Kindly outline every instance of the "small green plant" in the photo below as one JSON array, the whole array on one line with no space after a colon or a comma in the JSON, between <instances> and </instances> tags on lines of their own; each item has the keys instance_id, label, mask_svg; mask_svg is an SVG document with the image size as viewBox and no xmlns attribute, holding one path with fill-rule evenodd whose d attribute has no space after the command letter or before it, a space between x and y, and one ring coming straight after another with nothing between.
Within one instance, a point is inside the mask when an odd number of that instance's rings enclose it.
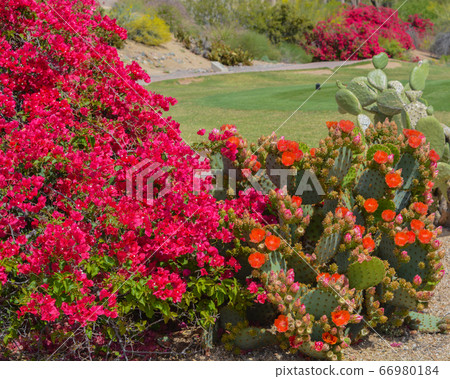
<instances>
[{"instance_id":1,"label":"small green plant","mask_svg":"<svg viewBox=\"0 0 450 379\"><path fill-rule=\"evenodd\" d=\"M251 65L252 57L248 52L238 48L234 50L229 46L219 41L217 41L212 44L211 51L208 55L208 59L213 61L217 61L225 65L229 66L233 66L241 64L244 65Z\"/></svg>"},{"instance_id":2,"label":"small green plant","mask_svg":"<svg viewBox=\"0 0 450 379\"><path fill-rule=\"evenodd\" d=\"M378 41L381 48L383 48L387 54L391 57L395 59L400 59L404 58L404 54L406 50L405 50L397 40L392 38L385 38L380 36Z\"/></svg>"}]
</instances>

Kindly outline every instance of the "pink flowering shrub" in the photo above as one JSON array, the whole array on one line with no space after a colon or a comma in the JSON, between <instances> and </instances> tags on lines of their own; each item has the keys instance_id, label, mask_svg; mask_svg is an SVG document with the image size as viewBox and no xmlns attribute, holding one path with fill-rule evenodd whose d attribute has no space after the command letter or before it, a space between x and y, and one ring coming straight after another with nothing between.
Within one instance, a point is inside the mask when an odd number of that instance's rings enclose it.
<instances>
[{"instance_id":1,"label":"pink flowering shrub","mask_svg":"<svg viewBox=\"0 0 450 379\"><path fill-rule=\"evenodd\" d=\"M212 324L219 304L240 299L232 274L241 268L235 259L221 255L215 243L230 243L233 237L227 222L221 219L219 206L206 191L207 180L201 182L199 193L193 193L192 170L209 167L180 137L179 124L161 114L177 101L145 90L136 81L150 82L150 77L134 62L126 66L119 58L116 49L108 45L107 38L126 38L126 32L112 20L98 12L94 0L6 0L0 9L0 304L2 311L0 336L9 352L31 348L39 343L55 353L70 331L76 332L73 337L58 353L62 354L71 343L89 336L93 341L119 338L117 331L125 333L132 314L139 313L139 320L170 320L182 315L189 320L200 315L204 325ZM155 196L169 180L172 190L150 203L138 201L136 196L127 196L127 171L145 160L170 168L155 184Z\"/></svg>"},{"instance_id":2,"label":"pink flowering shrub","mask_svg":"<svg viewBox=\"0 0 450 379\"><path fill-rule=\"evenodd\" d=\"M429 26L429 20L422 20L418 16L404 23L398 16L394 9L381 7L367 6L360 7L346 7L337 15L327 20L319 22L313 30L306 37L305 48L307 52L313 56L315 60L344 60L348 59L355 60L369 58L384 51L378 40L380 37L397 40L401 47L407 50L414 47L413 41L408 32L409 27L418 28L419 33Z\"/></svg>"}]
</instances>

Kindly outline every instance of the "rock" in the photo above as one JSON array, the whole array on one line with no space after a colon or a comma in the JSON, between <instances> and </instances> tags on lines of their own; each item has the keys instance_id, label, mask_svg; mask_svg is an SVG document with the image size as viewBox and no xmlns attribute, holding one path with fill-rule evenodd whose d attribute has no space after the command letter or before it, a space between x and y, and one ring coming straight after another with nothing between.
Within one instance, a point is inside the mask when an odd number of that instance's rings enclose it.
<instances>
[{"instance_id":1,"label":"rock","mask_svg":"<svg viewBox=\"0 0 450 379\"><path fill-rule=\"evenodd\" d=\"M213 71L214 72L228 72L228 68L224 66L224 65L219 62L215 61L214 61L212 62L211 63L211 68Z\"/></svg>"}]
</instances>

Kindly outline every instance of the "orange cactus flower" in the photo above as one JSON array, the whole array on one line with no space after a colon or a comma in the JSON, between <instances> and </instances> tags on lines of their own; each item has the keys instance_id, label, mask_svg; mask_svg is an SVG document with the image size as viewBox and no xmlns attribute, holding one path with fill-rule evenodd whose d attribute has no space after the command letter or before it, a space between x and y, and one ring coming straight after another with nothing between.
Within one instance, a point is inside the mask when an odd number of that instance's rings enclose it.
<instances>
[{"instance_id":1,"label":"orange cactus flower","mask_svg":"<svg viewBox=\"0 0 450 379\"><path fill-rule=\"evenodd\" d=\"M295 141L287 141L288 143L288 147L287 145L288 151L295 152L299 150L299 144Z\"/></svg>"},{"instance_id":2,"label":"orange cactus flower","mask_svg":"<svg viewBox=\"0 0 450 379\"><path fill-rule=\"evenodd\" d=\"M339 122L339 126L342 131L346 133L350 133L354 128L355 127L354 123L348 120L342 120Z\"/></svg>"},{"instance_id":3,"label":"orange cactus flower","mask_svg":"<svg viewBox=\"0 0 450 379\"><path fill-rule=\"evenodd\" d=\"M261 163L257 161L257 163L256 161L252 168L253 171L255 172L259 171L261 167Z\"/></svg>"},{"instance_id":4,"label":"orange cactus flower","mask_svg":"<svg viewBox=\"0 0 450 379\"><path fill-rule=\"evenodd\" d=\"M234 125L230 124L225 124L223 125L222 125L220 129L222 130L220 131L224 131L234 128Z\"/></svg>"},{"instance_id":5,"label":"orange cactus flower","mask_svg":"<svg viewBox=\"0 0 450 379\"><path fill-rule=\"evenodd\" d=\"M329 273L321 273L317 275L316 279L318 282L321 278L328 279L328 281L331 277Z\"/></svg>"},{"instance_id":6,"label":"orange cactus flower","mask_svg":"<svg viewBox=\"0 0 450 379\"><path fill-rule=\"evenodd\" d=\"M350 319L350 314L348 311L344 310L340 310L340 311L331 312L332 320L335 324L335 325L340 326L346 325Z\"/></svg>"},{"instance_id":7,"label":"orange cactus flower","mask_svg":"<svg viewBox=\"0 0 450 379\"><path fill-rule=\"evenodd\" d=\"M285 151L282 156L282 161L283 165L287 166L291 166L295 161L296 155L295 153L289 151Z\"/></svg>"},{"instance_id":8,"label":"orange cactus flower","mask_svg":"<svg viewBox=\"0 0 450 379\"><path fill-rule=\"evenodd\" d=\"M279 237L273 235L269 235L271 236L266 237L265 241L265 245L269 251L275 251L280 245L281 241Z\"/></svg>"},{"instance_id":9,"label":"orange cactus flower","mask_svg":"<svg viewBox=\"0 0 450 379\"><path fill-rule=\"evenodd\" d=\"M291 196L293 197L291 198L293 203L297 205L298 207L301 206L302 202L302 198L298 196L293 195L295 196Z\"/></svg>"},{"instance_id":10,"label":"orange cactus flower","mask_svg":"<svg viewBox=\"0 0 450 379\"><path fill-rule=\"evenodd\" d=\"M229 138L228 139L227 141L231 143L232 144L233 144L237 147L239 146L240 142L239 138L234 136Z\"/></svg>"},{"instance_id":11,"label":"orange cactus flower","mask_svg":"<svg viewBox=\"0 0 450 379\"><path fill-rule=\"evenodd\" d=\"M336 214L339 211L341 211L343 217L344 216L349 212L349 209L345 207L337 207L335 211Z\"/></svg>"},{"instance_id":12,"label":"orange cactus flower","mask_svg":"<svg viewBox=\"0 0 450 379\"><path fill-rule=\"evenodd\" d=\"M381 216L384 221L388 222L393 221L396 215L395 211L387 209L382 212Z\"/></svg>"},{"instance_id":13,"label":"orange cactus flower","mask_svg":"<svg viewBox=\"0 0 450 379\"><path fill-rule=\"evenodd\" d=\"M337 273L336 273L332 275L331 278L332 280L336 281L340 279L342 275Z\"/></svg>"},{"instance_id":14,"label":"orange cactus flower","mask_svg":"<svg viewBox=\"0 0 450 379\"><path fill-rule=\"evenodd\" d=\"M408 242L411 244L415 242L416 236L414 232L413 231L409 231L406 233L408 237Z\"/></svg>"},{"instance_id":15,"label":"orange cactus flower","mask_svg":"<svg viewBox=\"0 0 450 379\"><path fill-rule=\"evenodd\" d=\"M303 157L304 155L302 150L297 150L293 153L295 154L295 159L296 161L300 161Z\"/></svg>"},{"instance_id":16,"label":"orange cactus flower","mask_svg":"<svg viewBox=\"0 0 450 379\"><path fill-rule=\"evenodd\" d=\"M287 331L288 329L288 320L287 316L283 315L281 315L275 320L274 324L278 331L278 332L282 333Z\"/></svg>"},{"instance_id":17,"label":"orange cactus flower","mask_svg":"<svg viewBox=\"0 0 450 379\"><path fill-rule=\"evenodd\" d=\"M311 147L310 152L311 157L315 157L316 155L316 148L312 148Z\"/></svg>"},{"instance_id":18,"label":"orange cactus flower","mask_svg":"<svg viewBox=\"0 0 450 379\"><path fill-rule=\"evenodd\" d=\"M285 139L280 139L277 143L277 149L282 152L286 151L288 147L288 141L284 140Z\"/></svg>"},{"instance_id":19,"label":"orange cactus flower","mask_svg":"<svg viewBox=\"0 0 450 379\"><path fill-rule=\"evenodd\" d=\"M364 206L365 210L369 213L372 213L376 211L378 207L378 203L376 199L370 198L365 201Z\"/></svg>"},{"instance_id":20,"label":"orange cactus flower","mask_svg":"<svg viewBox=\"0 0 450 379\"><path fill-rule=\"evenodd\" d=\"M417 130L409 129L403 129L403 134L408 138L410 138L412 136L423 138L425 138L424 134L421 132Z\"/></svg>"},{"instance_id":21,"label":"orange cactus flower","mask_svg":"<svg viewBox=\"0 0 450 379\"><path fill-rule=\"evenodd\" d=\"M327 121L326 124L327 128L329 129L333 127L336 127L338 124L338 122L334 121Z\"/></svg>"},{"instance_id":22,"label":"orange cactus flower","mask_svg":"<svg viewBox=\"0 0 450 379\"><path fill-rule=\"evenodd\" d=\"M398 172L390 172L392 173L388 173L385 178L386 184L391 188L396 188L402 185L403 184L403 180L401 176Z\"/></svg>"},{"instance_id":23,"label":"orange cactus flower","mask_svg":"<svg viewBox=\"0 0 450 379\"><path fill-rule=\"evenodd\" d=\"M374 155L373 158L377 163L382 164L386 163L388 160L388 153L382 150L378 150Z\"/></svg>"},{"instance_id":24,"label":"orange cactus flower","mask_svg":"<svg viewBox=\"0 0 450 379\"><path fill-rule=\"evenodd\" d=\"M424 229L419 231L418 236L419 241L424 244L428 244L431 240L433 236L433 234L430 230Z\"/></svg>"},{"instance_id":25,"label":"orange cactus flower","mask_svg":"<svg viewBox=\"0 0 450 379\"><path fill-rule=\"evenodd\" d=\"M408 243L409 239L409 237L407 233L402 232L398 232L395 236L395 244L398 246L404 246Z\"/></svg>"},{"instance_id":26,"label":"orange cactus flower","mask_svg":"<svg viewBox=\"0 0 450 379\"><path fill-rule=\"evenodd\" d=\"M434 149L433 149L431 150L430 150L429 154L429 158L432 162L436 162L439 161L440 157Z\"/></svg>"},{"instance_id":27,"label":"orange cactus flower","mask_svg":"<svg viewBox=\"0 0 450 379\"><path fill-rule=\"evenodd\" d=\"M257 252L249 255L248 260L248 261L251 266L252 267L257 269L261 267L265 262L265 255L261 253Z\"/></svg>"},{"instance_id":28,"label":"orange cactus flower","mask_svg":"<svg viewBox=\"0 0 450 379\"><path fill-rule=\"evenodd\" d=\"M422 138L414 135L413 135L408 138L408 142L409 146L413 148L417 148L422 144L423 140Z\"/></svg>"},{"instance_id":29,"label":"orange cactus flower","mask_svg":"<svg viewBox=\"0 0 450 379\"><path fill-rule=\"evenodd\" d=\"M259 228L256 228L252 230L250 234L250 241L254 243L258 243L262 241L265 237L266 233L263 229Z\"/></svg>"},{"instance_id":30,"label":"orange cactus flower","mask_svg":"<svg viewBox=\"0 0 450 379\"><path fill-rule=\"evenodd\" d=\"M328 332L326 332L322 334L322 337L323 341L331 345L333 345L337 343L337 337Z\"/></svg>"},{"instance_id":31,"label":"orange cactus flower","mask_svg":"<svg viewBox=\"0 0 450 379\"><path fill-rule=\"evenodd\" d=\"M419 230L424 229L425 225L421 220L420 220L415 219L411 220L411 229L415 230L416 231L421 231Z\"/></svg>"},{"instance_id":32,"label":"orange cactus flower","mask_svg":"<svg viewBox=\"0 0 450 379\"><path fill-rule=\"evenodd\" d=\"M422 215L426 215L428 211L428 206L422 202L416 202L414 203L413 204L413 209L418 213Z\"/></svg>"},{"instance_id":33,"label":"orange cactus flower","mask_svg":"<svg viewBox=\"0 0 450 379\"><path fill-rule=\"evenodd\" d=\"M369 250L369 252L373 251L375 248L375 243L373 239L369 236L367 236L362 239L363 244L363 248Z\"/></svg>"}]
</instances>

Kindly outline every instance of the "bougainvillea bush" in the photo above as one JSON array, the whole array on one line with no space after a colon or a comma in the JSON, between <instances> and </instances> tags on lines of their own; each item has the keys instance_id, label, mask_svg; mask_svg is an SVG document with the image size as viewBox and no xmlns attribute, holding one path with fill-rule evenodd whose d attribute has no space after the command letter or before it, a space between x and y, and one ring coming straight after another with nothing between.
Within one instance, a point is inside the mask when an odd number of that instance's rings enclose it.
<instances>
[{"instance_id":1,"label":"bougainvillea bush","mask_svg":"<svg viewBox=\"0 0 450 379\"><path fill-rule=\"evenodd\" d=\"M378 325L401 326L405 321L412 327L420 326L421 331L438 332L448 327L444 320L422 313L444 273L441 261L444 253L437 238L442 230L434 226L429 206L433 201L431 193L439 156L429 145L424 135L416 130L405 129L399 135L395 123L379 123L363 132L350 121L328 122L329 136L319 142L319 148L309 148L301 143L273 135L259 139L258 146L247 147L247 143L233 126L225 125L222 131L214 130L204 146L210 157L212 167L225 170L228 196L237 193L245 194L255 188L267 195L264 209L255 215L255 209L250 209L234 223L234 243L228 252L240 262L242 268L237 276L255 298L255 304L244 312L227 306L221 313L221 324L226 330L222 338L226 348L238 352L279 342L282 347L320 359L342 359L344 349L351 343L359 340ZM235 175L232 170L238 170L242 175ZM219 190L215 196L224 196Z\"/></svg>"},{"instance_id":2,"label":"bougainvillea bush","mask_svg":"<svg viewBox=\"0 0 450 379\"><path fill-rule=\"evenodd\" d=\"M54 358L68 357L71 345L82 342L77 348L80 352L90 344L104 350L110 340L117 344L125 333L137 333L151 323L183 317L184 321L196 319L205 327L213 322L218 305L226 301L239 302L244 295L238 291L232 273L240 267L234 258L224 258L212 244L218 241L227 242L233 237L220 219L218 204L204 191L207 181L200 182L198 194L193 192L192 169L209 167L180 137L179 124L161 114L177 101L147 91L137 83L138 79L148 82L151 78L134 62L126 66L119 60L116 49L106 43L113 34L125 40L126 32L97 11L94 0L6 0L0 9L0 334L2 346L0 356L16 358L22 354L29 359L55 353ZM127 171L145 161L169 168L154 183L155 196L170 182L170 192L152 202L138 201L138 193L127 195Z\"/></svg>"},{"instance_id":3,"label":"bougainvillea bush","mask_svg":"<svg viewBox=\"0 0 450 379\"><path fill-rule=\"evenodd\" d=\"M422 36L430 25L429 20L423 20L416 15L407 22L402 21L395 10L390 8L370 6L362 6L360 7L346 7L339 14L317 24L315 28L307 36L307 40L304 46L308 53L312 55L315 60L357 60L371 57L385 50L380 45L379 37L397 41L402 48L406 50L414 48L414 43L407 30L417 28L418 34Z\"/></svg>"}]
</instances>

